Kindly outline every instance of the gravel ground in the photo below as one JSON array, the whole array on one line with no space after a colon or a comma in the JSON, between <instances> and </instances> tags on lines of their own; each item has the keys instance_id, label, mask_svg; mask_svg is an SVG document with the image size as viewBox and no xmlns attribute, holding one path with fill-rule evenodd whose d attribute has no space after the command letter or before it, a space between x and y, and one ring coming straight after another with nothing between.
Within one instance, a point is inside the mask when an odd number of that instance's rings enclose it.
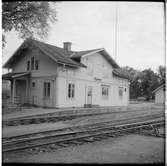
<instances>
[{"instance_id":1,"label":"gravel ground","mask_svg":"<svg viewBox=\"0 0 167 166\"><path fill-rule=\"evenodd\" d=\"M81 145L72 145L68 147L55 150L51 152L44 152L36 154L17 153L7 156L3 156L3 162L7 162L36 163L164 163L164 138L149 136L137 135L133 134L115 138L109 138L105 140L93 142L94 143L88 143Z\"/></svg>"},{"instance_id":2,"label":"gravel ground","mask_svg":"<svg viewBox=\"0 0 167 166\"><path fill-rule=\"evenodd\" d=\"M62 122L58 122L54 123L47 123L35 124L25 125L15 126L11 126L3 127L2 130L2 137L4 138L14 136L26 134L39 132L53 130L69 127L71 127L71 125L69 124L65 124Z\"/></svg>"},{"instance_id":3,"label":"gravel ground","mask_svg":"<svg viewBox=\"0 0 167 166\"><path fill-rule=\"evenodd\" d=\"M17 135L29 133L43 131L54 129L64 128L65 127L69 127L77 125L83 125L91 123L98 123L98 122L114 120L118 119L122 119L139 116L149 115L153 113L157 113L161 111L162 111L162 109L158 109L154 110L149 109L145 111L130 112L124 113L116 113L100 115L89 116L83 117L79 117L75 119L63 121L61 121L54 123L50 123L32 124L28 125L12 126L6 126L2 128L2 137L6 137L15 136Z\"/></svg>"},{"instance_id":4,"label":"gravel ground","mask_svg":"<svg viewBox=\"0 0 167 166\"><path fill-rule=\"evenodd\" d=\"M148 115L155 114L161 111L162 111L162 109L158 109L154 110L149 109L145 111L128 112L126 113L116 113L100 115L91 116L83 117L79 117L75 119L69 120L64 121L64 124L77 125L84 125L90 123L96 123L104 121L108 121L112 120L130 118L139 116L143 116Z\"/></svg>"}]
</instances>

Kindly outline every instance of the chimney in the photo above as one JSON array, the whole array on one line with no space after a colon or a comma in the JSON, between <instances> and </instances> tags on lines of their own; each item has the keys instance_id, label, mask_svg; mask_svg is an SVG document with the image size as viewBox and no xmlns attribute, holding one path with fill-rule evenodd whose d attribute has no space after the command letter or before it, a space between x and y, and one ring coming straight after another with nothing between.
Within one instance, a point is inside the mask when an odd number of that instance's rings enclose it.
<instances>
[{"instance_id":1,"label":"chimney","mask_svg":"<svg viewBox=\"0 0 167 166\"><path fill-rule=\"evenodd\" d=\"M72 43L70 42L64 42L64 49L67 51L71 51L71 47Z\"/></svg>"}]
</instances>

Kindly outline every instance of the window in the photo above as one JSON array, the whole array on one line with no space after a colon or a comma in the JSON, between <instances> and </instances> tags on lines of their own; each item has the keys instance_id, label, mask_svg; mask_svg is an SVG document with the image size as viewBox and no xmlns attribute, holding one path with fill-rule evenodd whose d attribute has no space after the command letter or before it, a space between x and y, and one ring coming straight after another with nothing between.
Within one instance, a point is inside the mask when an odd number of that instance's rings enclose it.
<instances>
[{"instance_id":1,"label":"window","mask_svg":"<svg viewBox=\"0 0 167 166\"><path fill-rule=\"evenodd\" d=\"M122 98L123 94L123 87L119 87L119 97Z\"/></svg>"},{"instance_id":2,"label":"window","mask_svg":"<svg viewBox=\"0 0 167 166\"><path fill-rule=\"evenodd\" d=\"M39 68L39 61L37 60L35 60L35 70L38 70Z\"/></svg>"},{"instance_id":3,"label":"window","mask_svg":"<svg viewBox=\"0 0 167 166\"><path fill-rule=\"evenodd\" d=\"M27 71L31 70L30 69L30 61L27 61Z\"/></svg>"},{"instance_id":4,"label":"window","mask_svg":"<svg viewBox=\"0 0 167 166\"><path fill-rule=\"evenodd\" d=\"M35 82L32 82L32 87L34 88L36 86Z\"/></svg>"},{"instance_id":5,"label":"window","mask_svg":"<svg viewBox=\"0 0 167 166\"><path fill-rule=\"evenodd\" d=\"M102 98L104 99L108 99L109 93L109 87L105 85L102 85Z\"/></svg>"},{"instance_id":6,"label":"window","mask_svg":"<svg viewBox=\"0 0 167 166\"><path fill-rule=\"evenodd\" d=\"M69 83L68 86L68 98L74 98L75 86L75 84Z\"/></svg>"},{"instance_id":7,"label":"window","mask_svg":"<svg viewBox=\"0 0 167 166\"><path fill-rule=\"evenodd\" d=\"M44 97L48 97L49 99L50 95L50 82L44 82Z\"/></svg>"},{"instance_id":8,"label":"window","mask_svg":"<svg viewBox=\"0 0 167 166\"><path fill-rule=\"evenodd\" d=\"M31 60L31 70L34 70L34 57L32 57Z\"/></svg>"}]
</instances>

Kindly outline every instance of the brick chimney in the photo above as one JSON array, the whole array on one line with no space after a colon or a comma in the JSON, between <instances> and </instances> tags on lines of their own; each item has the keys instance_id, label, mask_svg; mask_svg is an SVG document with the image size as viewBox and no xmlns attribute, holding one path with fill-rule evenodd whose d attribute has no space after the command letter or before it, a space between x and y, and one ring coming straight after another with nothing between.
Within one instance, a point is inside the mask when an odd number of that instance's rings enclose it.
<instances>
[{"instance_id":1,"label":"brick chimney","mask_svg":"<svg viewBox=\"0 0 167 166\"><path fill-rule=\"evenodd\" d=\"M64 49L67 51L71 51L71 47L72 43L70 42L64 42Z\"/></svg>"}]
</instances>

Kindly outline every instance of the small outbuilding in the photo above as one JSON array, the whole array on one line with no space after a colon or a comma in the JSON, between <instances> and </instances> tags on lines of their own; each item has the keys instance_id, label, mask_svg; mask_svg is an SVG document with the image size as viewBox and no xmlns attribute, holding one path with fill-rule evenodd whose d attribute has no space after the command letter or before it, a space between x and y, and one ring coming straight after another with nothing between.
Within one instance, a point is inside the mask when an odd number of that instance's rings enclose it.
<instances>
[{"instance_id":1,"label":"small outbuilding","mask_svg":"<svg viewBox=\"0 0 167 166\"><path fill-rule=\"evenodd\" d=\"M165 84L162 84L162 85L155 89L152 93L156 94L155 95L155 103L160 104L165 104Z\"/></svg>"}]
</instances>

